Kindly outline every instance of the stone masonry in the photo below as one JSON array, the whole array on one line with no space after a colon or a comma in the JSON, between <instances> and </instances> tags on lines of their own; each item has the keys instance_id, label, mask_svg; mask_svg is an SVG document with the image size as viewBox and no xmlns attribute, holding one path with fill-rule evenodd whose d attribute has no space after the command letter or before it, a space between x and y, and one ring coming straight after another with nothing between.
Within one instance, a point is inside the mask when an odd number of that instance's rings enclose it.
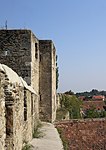
<instances>
[{"instance_id":1,"label":"stone masonry","mask_svg":"<svg viewBox=\"0 0 106 150\"><path fill-rule=\"evenodd\" d=\"M56 54L54 45L52 41L48 40L38 40L32 32L33 31L27 30L0 30L0 63L4 64L8 66L14 70L20 76L27 82L27 84L32 86L38 96L37 100L39 104L40 117L42 121L43 120L52 122L55 120L56 114Z\"/></svg>"},{"instance_id":2,"label":"stone masonry","mask_svg":"<svg viewBox=\"0 0 106 150\"><path fill-rule=\"evenodd\" d=\"M54 121L56 117L56 51L52 41L46 40L41 40L39 41L40 49L40 106L41 110L40 111L40 116L41 120L46 120L47 117L49 122L51 119L49 118L52 118L52 121ZM47 100L50 99L50 101Z\"/></svg>"},{"instance_id":3,"label":"stone masonry","mask_svg":"<svg viewBox=\"0 0 106 150\"><path fill-rule=\"evenodd\" d=\"M39 118L38 113L36 107L37 97L36 93L32 87L28 86L26 82L21 78L11 69L5 65L0 64L0 115L0 150L21 150L25 141L29 141L33 138L32 137L33 132L37 125ZM35 120L36 118L36 122Z\"/></svg>"},{"instance_id":4,"label":"stone masonry","mask_svg":"<svg viewBox=\"0 0 106 150\"><path fill-rule=\"evenodd\" d=\"M5 79L5 75L3 69L1 69L0 72L0 149L3 150L4 150L5 145L6 133L6 127L5 112L5 96L4 91Z\"/></svg>"},{"instance_id":5,"label":"stone masonry","mask_svg":"<svg viewBox=\"0 0 106 150\"><path fill-rule=\"evenodd\" d=\"M29 142L32 138L34 130L35 130L40 118L40 120L52 122L55 120L56 116L56 51L53 42L50 40L38 40L33 33L29 30L0 30L0 150L21 150L25 142Z\"/></svg>"}]
</instances>

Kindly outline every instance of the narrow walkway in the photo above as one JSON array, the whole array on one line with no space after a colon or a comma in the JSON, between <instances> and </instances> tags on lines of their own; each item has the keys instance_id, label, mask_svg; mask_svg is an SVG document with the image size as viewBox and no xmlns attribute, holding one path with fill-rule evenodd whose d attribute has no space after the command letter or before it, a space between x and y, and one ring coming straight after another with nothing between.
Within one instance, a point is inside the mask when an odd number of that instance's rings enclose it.
<instances>
[{"instance_id":1,"label":"narrow walkway","mask_svg":"<svg viewBox=\"0 0 106 150\"><path fill-rule=\"evenodd\" d=\"M40 129L40 130L43 135L43 136L39 138L35 138L31 141L31 145L33 146L32 150L63 150L63 147L62 142L60 138L56 128L55 128L53 124L49 123L43 123L43 125Z\"/></svg>"}]
</instances>

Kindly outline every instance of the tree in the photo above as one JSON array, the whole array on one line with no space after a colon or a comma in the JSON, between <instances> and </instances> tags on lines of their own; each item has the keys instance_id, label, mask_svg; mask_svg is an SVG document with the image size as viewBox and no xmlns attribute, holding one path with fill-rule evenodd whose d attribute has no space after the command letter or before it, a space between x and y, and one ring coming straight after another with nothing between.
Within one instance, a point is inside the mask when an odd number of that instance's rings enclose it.
<instances>
[{"instance_id":1,"label":"tree","mask_svg":"<svg viewBox=\"0 0 106 150\"><path fill-rule=\"evenodd\" d=\"M87 92L76 93L76 95L77 97L82 96L88 97L91 96L98 95L102 95L106 96L106 91L99 91L95 89L91 89L93 90L89 92L85 91Z\"/></svg>"},{"instance_id":2,"label":"tree","mask_svg":"<svg viewBox=\"0 0 106 150\"><path fill-rule=\"evenodd\" d=\"M86 111L85 116L85 118L99 118L99 113L97 112L95 107L93 106L92 106Z\"/></svg>"},{"instance_id":3,"label":"tree","mask_svg":"<svg viewBox=\"0 0 106 150\"><path fill-rule=\"evenodd\" d=\"M67 91L63 94L74 95L75 95L74 92L73 93L70 89L69 91Z\"/></svg>"},{"instance_id":4,"label":"tree","mask_svg":"<svg viewBox=\"0 0 106 150\"><path fill-rule=\"evenodd\" d=\"M70 115L70 119L76 119L81 118L80 112L80 108L82 103L75 95L70 95L64 94L63 98L62 99L62 106L66 107L64 108L68 110Z\"/></svg>"},{"instance_id":5,"label":"tree","mask_svg":"<svg viewBox=\"0 0 106 150\"><path fill-rule=\"evenodd\" d=\"M102 110L101 111L95 110L97 109L93 106L92 106L86 111L85 116L85 118L102 118L106 117L106 111Z\"/></svg>"}]
</instances>

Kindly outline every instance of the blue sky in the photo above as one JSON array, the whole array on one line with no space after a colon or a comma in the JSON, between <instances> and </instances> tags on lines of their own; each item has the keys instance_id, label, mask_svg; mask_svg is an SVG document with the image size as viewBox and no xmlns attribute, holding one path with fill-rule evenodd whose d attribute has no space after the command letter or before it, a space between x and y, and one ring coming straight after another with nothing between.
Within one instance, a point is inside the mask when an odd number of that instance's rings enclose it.
<instances>
[{"instance_id":1,"label":"blue sky","mask_svg":"<svg viewBox=\"0 0 106 150\"><path fill-rule=\"evenodd\" d=\"M39 39L51 39L54 41L57 51L58 57L59 75L60 73L59 80L59 87L58 91L63 92L71 89L73 92L88 91L92 89L106 90L106 0L0 0L0 27L2 28L4 26L6 19L8 22L8 28L24 28L31 29L34 33Z\"/></svg>"}]
</instances>

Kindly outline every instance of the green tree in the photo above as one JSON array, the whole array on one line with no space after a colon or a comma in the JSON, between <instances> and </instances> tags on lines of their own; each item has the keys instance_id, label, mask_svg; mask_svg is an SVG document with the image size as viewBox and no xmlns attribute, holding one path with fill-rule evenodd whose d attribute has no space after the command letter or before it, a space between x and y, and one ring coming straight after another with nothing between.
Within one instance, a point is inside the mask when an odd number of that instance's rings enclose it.
<instances>
[{"instance_id":1,"label":"green tree","mask_svg":"<svg viewBox=\"0 0 106 150\"><path fill-rule=\"evenodd\" d=\"M102 110L99 115L101 117L99 118L103 118L106 117L106 111Z\"/></svg>"},{"instance_id":2,"label":"green tree","mask_svg":"<svg viewBox=\"0 0 106 150\"><path fill-rule=\"evenodd\" d=\"M99 118L99 115L96 111L95 107L93 106L91 106L86 112L86 117L84 118Z\"/></svg>"},{"instance_id":3,"label":"green tree","mask_svg":"<svg viewBox=\"0 0 106 150\"><path fill-rule=\"evenodd\" d=\"M76 119L81 118L80 111L80 110L82 103L75 95L68 95L64 94L64 97L62 99L63 106L68 110L70 115L70 119Z\"/></svg>"},{"instance_id":4,"label":"green tree","mask_svg":"<svg viewBox=\"0 0 106 150\"><path fill-rule=\"evenodd\" d=\"M101 111L97 111L95 107L93 106L92 106L86 111L86 115L85 118L102 118L106 117L106 111L102 110Z\"/></svg>"},{"instance_id":5,"label":"green tree","mask_svg":"<svg viewBox=\"0 0 106 150\"><path fill-rule=\"evenodd\" d=\"M71 95L75 95L73 91L69 90L70 91L67 91L63 94Z\"/></svg>"}]
</instances>

